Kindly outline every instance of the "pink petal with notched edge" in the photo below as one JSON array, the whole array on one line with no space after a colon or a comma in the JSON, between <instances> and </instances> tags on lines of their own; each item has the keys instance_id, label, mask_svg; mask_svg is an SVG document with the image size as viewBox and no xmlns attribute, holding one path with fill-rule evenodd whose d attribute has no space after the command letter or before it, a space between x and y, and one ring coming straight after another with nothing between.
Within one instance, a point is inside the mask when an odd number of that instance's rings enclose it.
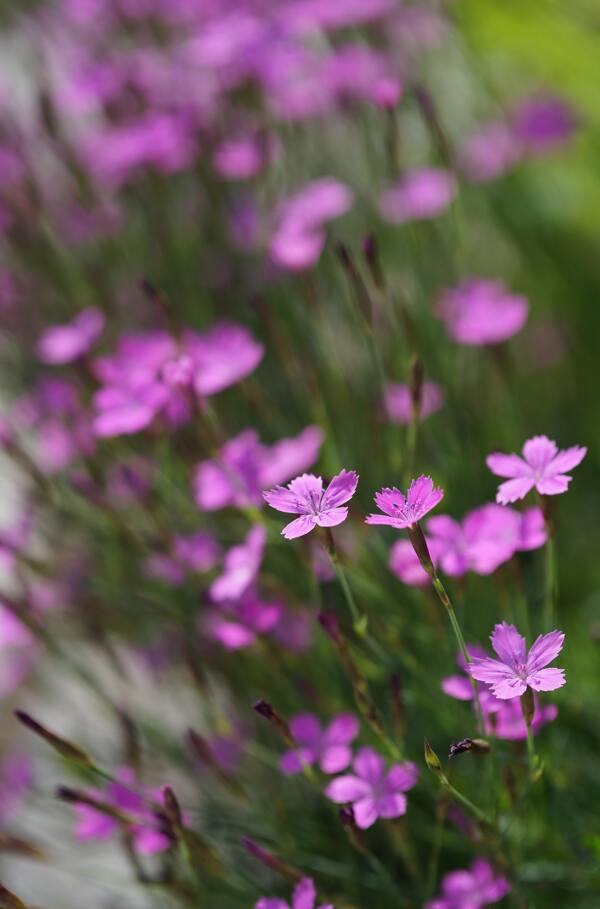
<instances>
[{"instance_id":1,"label":"pink petal with notched edge","mask_svg":"<svg viewBox=\"0 0 600 909\"><path fill-rule=\"evenodd\" d=\"M499 486L496 497L496 501L500 504L510 504L518 500L522 499L533 489L535 482L533 478L523 477L509 480Z\"/></svg>"},{"instance_id":2,"label":"pink petal with notched edge","mask_svg":"<svg viewBox=\"0 0 600 909\"><path fill-rule=\"evenodd\" d=\"M558 453L550 462L547 467L547 474L560 474L570 470L579 465L587 453L587 447L573 446Z\"/></svg>"},{"instance_id":3,"label":"pink petal with notched edge","mask_svg":"<svg viewBox=\"0 0 600 909\"><path fill-rule=\"evenodd\" d=\"M372 525L387 525L394 526L395 522L394 518L386 515L370 514L365 519L365 523Z\"/></svg>"},{"instance_id":4,"label":"pink petal with notched edge","mask_svg":"<svg viewBox=\"0 0 600 909\"><path fill-rule=\"evenodd\" d=\"M340 507L332 508L319 514L315 519L317 525L323 527L331 527L339 525L347 518L348 513L348 509L345 505Z\"/></svg>"},{"instance_id":5,"label":"pink petal with notched edge","mask_svg":"<svg viewBox=\"0 0 600 909\"><path fill-rule=\"evenodd\" d=\"M348 767L352 760L352 753L351 748L347 745L340 744L334 745L326 746L322 754L319 764L322 770L326 773L338 773Z\"/></svg>"},{"instance_id":6,"label":"pink petal with notched edge","mask_svg":"<svg viewBox=\"0 0 600 909\"><path fill-rule=\"evenodd\" d=\"M419 768L413 762L407 762L392 766L386 777L386 786L391 789L404 792L410 789L415 785L420 774Z\"/></svg>"},{"instance_id":7,"label":"pink petal with notched edge","mask_svg":"<svg viewBox=\"0 0 600 909\"><path fill-rule=\"evenodd\" d=\"M359 723L357 718L352 714L345 713L337 716L332 720L327 729L325 735L326 739L329 744L346 744L352 741L358 735L359 729Z\"/></svg>"},{"instance_id":8,"label":"pink petal with notched edge","mask_svg":"<svg viewBox=\"0 0 600 909\"><path fill-rule=\"evenodd\" d=\"M571 478L570 476L557 475L544 478L536 482L536 488L539 493L543 495L554 495L563 493L567 491Z\"/></svg>"},{"instance_id":9,"label":"pink petal with notched edge","mask_svg":"<svg viewBox=\"0 0 600 909\"><path fill-rule=\"evenodd\" d=\"M509 478L518 478L529 474L529 468L525 461L519 456L515 454L492 453L486 457L486 463L489 469L497 476Z\"/></svg>"},{"instance_id":10,"label":"pink petal with notched edge","mask_svg":"<svg viewBox=\"0 0 600 909\"><path fill-rule=\"evenodd\" d=\"M313 474L306 473L294 479L289 483L289 490L299 498L303 500L319 502L321 499L323 491L323 482L321 477Z\"/></svg>"},{"instance_id":11,"label":"pink petal with notched edge","mask_svg":"<svg viewBox=\"0 0 600 909\"><path fill-rule=\"evenodd\" d=\"M543 469L550 463L557 453L558 450L555 442L544 435L535 436L525 442L522 451L523 456L527 463L537 470Z\"/></svg>"},{"instance_id":12,"label":"pink petal with notched edge","mask_svg":"<svg viewBox=\"0 0 600 909\"><path fill-rule=\"evenodd\" d=\"M485 658L472 660L468 667L468 671L473 678L490 685L494 685L508 678L509 679L515 678L515 674L513 670L498 660L487 657Z\"/></svg>"},{"instance_id":13,"label":"pink petal with notched edge","mask_svg":"<svg viewBox=\"0 0 600 909\"><path fill-rule=\"evenodd\" d=\"M314 517L305 515L301 516L284 527L281 533L286 539L294 539L307 534L316 526L316 521Z\"/></svg>"},{"instance_id":14,"label":"pink petal with notched edge","mask_svg":"<svg viewBox=\"0 0 600 909\"><path fill-rule=\"evenodd\" d=\"M371 791L371 787L368 782L360 777L353 774L348 774L336 778L329 783L325 790L325 793L329 799L337 803L353 802L359 799L366 797Z\"/></svg>"},{"instance_id":15,"label":"pink petal with notched edge","mask_svg":"<svg viewBox=\"0 0 600 909\"><path fill-rule=\"evenodd\" d=\"M278 486L273 489L263 493L263 497L270 506L279 511L285 513L302 514L306 508L305 502L299 498L299 495L282 486Z\"/></svg>"},{"instance_id":16,"label":"pink petal with notched edge","mask_svg":"<svg viewBox=\"0 0 600 909\"><path fill-rule=\"evenodd\" d=\"M292 909L313 909L316 896L316 891L315 886L312 880L308 878L304 878L294 888L292 900Z\"/></svg>"},{"instance_id":17,"label":"pink petal with notched edge","mask_svg":"<svg viewBox=\"0 0 600 909\"><path fill-rule=\"evenodd\" d=\"M561 631L556 630L538 637L531 647L529 651L527 662L527 671L533 673L546 666L555 659L558 654L562 649L565 636Z\"/></svg>"},{"instance_id":18,"label":"pink petal with notched edge","mask_svg":"<svg viewBox=\"0 0 600 909\"><path fill-rule=\"evenodd\" d=\"M564 670L559 668L545 668L536 671L532 674L527 676L527 684L536 691L552 691L562 687L565 683L565 677Z\"/></svg>"},{"instance_id":19,"label":"pink petal with notched edge","mask_svg":"<svg viewBox=\"0 0 600 909\"><path fill-rule=\"evenodd\" d=\"M520 635L515 626L505 622L496 625L490 639L494 650L502 662L506 665L512 668L519 664L524 664L526 660L526 643L524 637Z\"/></svg>"},{"instance_id":20,"label":"pink petal with notched edge","mask_svg":"<svg viewBox=\"0 0 600 909\"><path fill-rule=\"evenodd\" d=\"M491 686L493 694L498 698L502 700L513 698L522 695L525 691L527 687L527 683L517 676L511 676L497 682Z\"/></svg>"},{"instance_id":21,"label":"pink petal with notched edge","mask_svg":"<svg viewBox=\"0 0 600 909\"><path fill-rule=\"evenodd\" d=\"M373 825L378 817L376 804L372 796L367 796L355 802L353 806L354 818L357 826L361 829L366 829Z\"/></svg>"},{"instance_id":22,"label":"pink petal with notched edge","mask_svg":"<svg viewBox=\"0 0 600 909\"><path fill-rule=\"evenodd\" d=\"M334 477L333 477L323 495L322 504L322 509L332 509L344 504L353 496L356 490L358 482L358 474L354 471L343 470Z\"/></svg>"}]
</instances>

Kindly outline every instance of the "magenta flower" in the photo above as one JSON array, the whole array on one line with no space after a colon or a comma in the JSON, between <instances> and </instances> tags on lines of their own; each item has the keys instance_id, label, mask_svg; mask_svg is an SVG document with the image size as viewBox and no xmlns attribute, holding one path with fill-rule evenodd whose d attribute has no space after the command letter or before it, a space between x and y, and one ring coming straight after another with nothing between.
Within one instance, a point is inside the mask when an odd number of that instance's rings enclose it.
<instances>
[{"instance_id":1,"label":"magenta flower","mask_svg":"<svg viewBox=\"0 0 600 909\"><path fill-rule=\"evenodd\" d=\"M140 853L149 855L165 851L172 845L173 840L165 831L165 825L152 808L149 800L162 804L163 796L161 791L143 790L137 782L132 769L128 767L122 767L115 773L116 781L109 784L106 790L90 790L89 795L122 811L132 821L128 828L132 835L136 848ZM118 820L88 805L75 803L74 808L78 818L75 829L75 837L80 840L106 840L122 828Z\"/></svg>"},{"instance_id":2,"label":"magenta flower","mask_svg":"<svg viewBox=\"0 0 600 909\"><path fill-rule=\"evenodd\" d=\"M383 218L393 223L404 223L410 221L434 218L448 207L457 192L455 177L447 170L430 168L432 169L417 169L407 172L396 185L382 193L379 202L379 209Z\"/></svg>"},{"instance_id":3,"label":"magenta flower","mask_svg":"<svg viewBox=\"0 0 600 909\"><path fill-rule=\"evenodd\" d=\"M412 414L412 399L409 385L388 383L385 388L384 399L385 407L389 420L401 424L407 424L411 422ZM437 383L427 381L423 384L419 415L420 422L424 420L442 407L444 400L444 392Z\"/></svg>"},{"instance_id":4,"label":"magenta flower","mask_svg":"<svg viewBox=\"0 0 600 909\"><path fill-rule=\"evenodd\" d=\"M503 622L496 625L491 637L492 646L499 659L487 657L474 659L469 665L468 669L472 677L489 685L497 698L504 700L521 696L528 687L536 691L553 691L565 685L564 669L556 668L545 668L561 651L564 640L564 634L556 630L544 635L539 635L527 654L525 640L518 632L515 626Z\"/></svg>"},{"instance_id":5,"label":"magenta flower","mask_svg":"<svg viewBox=\"0 0 600 909\"><path fill-rule=\"evenodd\" d=\"M575 446L559 451L555 442L542 435L533 437L525 442L522 451L523 457L513 454L492 453L486 457L486 464L496 476L511 478L498 487L496 501L504 505L523 499L534 487L540 495L554 495L566 492L572 477L564 473L580 464L587 452L587 447Z\"/></svg>"},{"instance_id":6,"label":"magenta flower","mask_svg":"<svg viewBox=\"0 0 600 909\"><path fill-rule=\"evenodd\" d=\"M202 624L207 634L228 650L236 650L245 648L254 644L259 636L273 632L279 623L284 612L283 604L276 602L265 602L254 590L249 590L242 597L235 601L229 601L219 604L219 609L202 617Z\"/></svg>"},{"instance_id":7,"label":"magenta flower","mask_svg":"<svg viewBox=\"0 0 600 909\"><path fill-rule=\"evenodd\" d=\"M96 308L90 307L81 312L68 324L48 327L42 334L37 344L38 357L42 362L55 365L68 363L78 359L89 351L101 334L104 327L105 320L101 311Z\"/></svg>"},{"instance_id":8,"label":"magenta flower","mask_svg":"<svg viewBox=\"0 0 600 909\"><path fill-rule=\"evenodd\" d=\"M324 177L309 184L289 199L281 206L276 219L277 225L270 241L269 252L272 259L276 264L293 271L306 269L318 261L325 242L324 224L344 214L353 204L353 195L349 188L333 178Z\"/></svg>"},{"instance_id":9,"label":"magenta flower","mask_svg":"<svg viewBox=\"0 0 600 909\"><path fill-rule=\"evenodd\" d=\"M518 107L513 116L513 130L516 136L531 153L540 154L564 142L570 138L577 126L577 119L572 110L566 103L557 97L549 96L538 96L526 100Z\"/></svg>"},{"instance_id":10,"label":"magenta flower","mask_svg":"<svg viewBox=\"0 0 600 909\"><path fill-rule=\"evenodd\" d=\"M426 903L424 909L480 909L502 899L512 889L507 879L495 874L493 867L486 859L476 857L469 870L453 871L444 877L440 895L432 900Z\"/></svg>"},{"instance_id":11,"label":"magenta flower","mask_svg":"<svg viewBox=\"0 0 600 909\"><path fill-rule=\"evenodd\" d=\"M409 540L400 539L395 542L390 550L389 567L399 580L410 586L422 587L431 583L431 578L422 566L418 556ZM437 565L435 550L430 539L426 537L426 541L433 564Z\"/></svg>"},{"instance_id":12,"label":"magenta flower","mask_svg":"<svg viewBox=\"0 0 600 909\"><path fill-rule=\"evenodd\" d=\"M325 773L337 773L345 769L353 759L350 744L358 735L359 725L357 718L351 714L338 714L324 730L317 718L311 714L300 714L293 717L290 723L290 729L300 748L287 751L280 760L280 769L287 775L299 773L305 765L317 763Z\"/></svg>"},{"instance_id":13,"label":"magenta flower","mask_svg":"<svg viewBox=\"0 0 600 909\"><path fill-rule=\"evenodd\" d=\"M488 345L502 343L520 331L526 321L528 313L528 303L524 296L511 294L501 281L474 278L463 282L453 289L444 290L437 304L437 314L445 324L448 332L454 340L461 344L470 345Z\"/></svg>"},{"instance_id":14,"label":"magenta flower","mask_svg":"<svg viewBox=\"0 0 600 909\"><path fill-rule=\"evenodd\" d=\"M358 752L353 762L354 773L337 777L326 787L325 794L335 803L352 803L356 825L363 830L372 826L379 817L388 819L398 817L406 813L407 803L405 792L414 786L420 772L414 763L395 764L388 770L384 759L373 748L363 747Z\"/></svg>"},{"instance_id":15,"label":"magenta flower","mask_svg":"<svg viewBox=\"0 0 600 909\"><path fill-rule=\"evenodd\" d=\"M183 583L188 573L204 573L214 568L220 558L220 549L213 536L201 530L187 536L178 535L173 538L170 554L158 553L149 556L144 562L143 569L146 577L155 578L177 587Z\"/></svg>"},{"instance_id":16,"label":"magenta flower","mask_svg":"<svg viewBox=\"0 0 600 909\"><path fill-rule=\"evenodd\" d=\"M267 536L266 531L262 526L256 525L250 529L243 542L231 548L226 554L222 573L214 580L209 589L209 593L212 600L217 603L229 600L237 600L246 592L257 576L261 563Z\"/></svg>"},{"instance_id":17,"label":"magenta flower","mask_svg":"<svg viewBox=\"0 0 600 909\"><path fill-rule=\"evenodd\" d=\"M435 548L438 564L448 576L462 576L469 570L482 575L490 574L513 556L515 552L536 549L545 544L547 536L541 509L535 506L523 513L490 503L468 513L462 524L445 515L434 516L426 524L428 542Z\"/></svg>"},{"instance_id":18,"label":"magenta flower","mask_svg":"<svg viewBox=\"0 0 600 909\"><path fill-rule=\"evenodd\" d=\"M348 502L355 493L359 478L355 471L345 469L331 479L327 489L323 490L323 479L312 474L305 474L295 479L286 487L278 486L262 495L270 506L281 512L301 515L283 528L282 535L287 539L293 539L309 533L315 526L326 527L337 526L347 518L348 510L344 503Z\"/></svg>"},{"instance_id":19,"label":"magenta flower","mask_svg":"<svg viewBox=\"0 0 600 909\"><path fill-rule=\"evenodd\" d=\"M294 889L292 897L291 905L284 900L277 898L262 897L256 903L254 909L315 909L316 893L316 889L312 880L308 878L303 878L298 883ZM323 904L316 909L334 909L332 904Z\"/></svg>"},{"instance_id":20,"label":"magenta flower","mask_svg":"<svg viewBox=\"0 0 600 909\"><path fill-rule=\"evenodd\" d=\"M416 524L443 499L443 490L434 486L431 477L421 476L411 482L406 497L396 487L384 488L375 494L374 498L377 506L385 514L371 514L366 519L366 524L384 524L392 526L397 529L409 528Z\"/></svg>"},{"instance_id":21,"label":"magenta flower","mask_svg":"<svg viewBox=\"0 0 600 909\"><path fill-rule=\"evenodd\" d=\"M502 122L493 122L487 124L477 133L467 139L460 152L461 167L468 179L474 182L483 182L494 179L505 173L517 164L522 156L522 146L509 125Z\"/></svg>"},{"instance_id":22,"label":"magenta flower","mask_svg":"<svg viewBox=\"0 0 600 909\"><path fill-rule=\"evenodd\" d=\"M283 439L272 445L264 445L255 430L246 430L224 444L217 459L202 461L196 467L193 482L195 499L200 508L208 511L230 506L245 507L249 505L259 506L263 502L262 491L273 485L285 482L312 465L317 459L323 439L323 432L317 426L309 426L295 437Z\"/></svg>"}]
</instances>

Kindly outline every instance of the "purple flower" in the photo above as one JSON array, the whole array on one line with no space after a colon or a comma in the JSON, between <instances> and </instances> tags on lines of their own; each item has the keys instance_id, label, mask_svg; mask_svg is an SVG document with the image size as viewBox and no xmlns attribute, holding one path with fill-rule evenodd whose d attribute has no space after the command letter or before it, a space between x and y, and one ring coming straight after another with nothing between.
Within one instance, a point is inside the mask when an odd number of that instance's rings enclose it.
<instances>
[{"instance_id":1,"label":"purple flower","mask_svg":"<svg viewBox=\"0 0 600 909\"><path fill-rule=\"evenodd\" d=\"M249 590L237 601L228 601L218 605L221 607L202 619L207 634L228 650L236 650L248 647L255 643L257 636L270 633L277 627L285 608L279 602L267 603L255 591Z\"/></svg>"},{"instance_id":2,"label":"purple flower","mask_svg":"<svg viewBox=\"0 0 600 909\"><path fill-rule=\"evenodd\" d=\"M184 582L187 573L201 573L209 571L217 565L220 555L220 549L213 536L203 531L198 531L185 537L180 535L173 538L170 554L157 553L147 558L144 563L144 574L148 577L162 580L176 587Z\"/></svg>"},{"instance_id":3,"label":"purple flower","mask_svg":"<svg viewBox=\"0 0 600 909\"><path fill-rule=\"evenodd\" d=\"M411 422L412 414L412 398L409 386L405 384L388 383L385 388L384 399L386 411L389 419L394 422L401 424L407 424ZM423 383L419 414L419 420L423 421L442 407L444 400L444 392L437 383L427 381Z\"/></svg>"},{"instance_id":4,"label":"purple flower","mask_svg":"<svg viewBox=\"0 0 600 909\"><path fill-rule=\"evenodd\" d=\"M254 581L258 573L262 559L267 536L265 529L259 524L250 529L243 542L231 548L226 554L222 573L214 580L209 589L210 598L215 602L222 602L228 600L237 600L243 595Z\"/></svg>"},{"instance_id":5,"label":"purple flower","mask_svg":"<svg viewBox=\"0 0 600 909\"><path fill-rule=\"evenodd\" d=\"M431 583L431 578L422 566L411 542L407 540L400 539L395 542L390 550L389 567L399 580L408 585L420 587L425 586ZM434 565L437 565L437 558L434 554L435 550L430 539L426 537L427 546Z\"/></svg>"},{"instance_id":6,"label":"purple flower","mask_svg":"<svg viewBox=\"0 0 600 909\"><path fill-rule=\"evenodd\" d=\"M426 476L421 476L411 482L406 497L396 487L384 488L375 494L375 503L384 514L371 514L366 519L366 524L384 524L392 526L397 529L409 528L416 524L443 499L443 490L434 487L432 479Z\"/></svg>"},{"instance_id":7,"label":"purple flower","mask_svg":"<svg viewBox=\"0 0 600 909\"><path fill-rule=\"evenodd\" d=\"M444 877L440 895L432 900L426 903L424 909L478 909L496 902L503 898L511 889L509 882L503 876L496 876L493 868L487 860L482 858L476 858L469 869L451 872Z\"/></svg>"},{"instance_id":8,"label":"purple flower","mask_svg":"<svg viewBox=\"0 0 600 909\"><path fill-rule=\"evenodd\" d=\"M518 697L524 693L528 687L536 691L552 691L565 685L564 669L545 668L561 651L564 640L564 634L556 630L544 635L539 635L527 654L525 640L518 632L515 626L503 622L496 625L491 636L492 647L499 658L498 660L488 657L474 659L469 665L468 669L472 677L489 685L494 695L502 700Z\"/></svg>"},{"instance_id":9,"label":"purple flower","mask_svg":"<svg viewBox=\"0 0 600 909\"><path fill-rule=\"evenodd\" d=\"M438 563L448 576L460 576L470 571L483 575L489 574L513 556L515 552L538 548L546 542L547 535L541 508L534 507L521 514L515 510L490 503L476 509L467 514L462 524L445 515L435 516L426 523L427 539L434 547Z\"/></svg>"},{"instance_id":10,"label":"purple flower","mask_svg":"<svg viewBox=\"0 0 600 909\"><path fill-rule=\"evenodd\" d=\"M378 817L393 818L406 814L407 802L404 793L415 785L419 774L418 768L412 763L395 764L388 770L384 759L371 747L363 747L358 752L353 762L354 773L337 777L327 786L325 793L335 803L352 803L356 823L359 828L365 829L373 825Z\"/></svg>"},{"instance_id":11,"label":"purple flower","mask_svg":"<svg viewBox=\"0 0 600 909\"><path fill-rule=\"evenodd\" d=\"M277 216L277 225L271 238L269 250L271 258L276 264L291 270L302 270L313 265L318 261L325 242L324 224L343 214L352 206L353 198L351 191L345 185L330 177L325 177L309 184L289 199L281 206Z\"/></svg>"},{"instance_id":12,"label":"purple flower","mask_svg":"<svg viewBox=\"0 0 600 909\"><path fill-rule=\"evenodd\" d=\"M308 878L302 878L294 889L291 904L281 899L277 898L262 897L256 903L254 909L334 909L332 904L322 905L315 908L316 896L316 891L315 886L312 880Z\"/></svg>"},{"instance_id":13,"label":"purple flower","mask_svg":"<svg viewBox=\"0 0 600 909\"><path fill-rule=\"evenodd\" d=\"M102 333L105 321L102 312L96 308L90 307L80 312L72 322L64 325L47 327L42 334L37 344L38 357L42 362L55 365L69 363L79 358L88 352Z\"/></svg>"},{"instance_id":14,"label":"purple flower","mask_svg":"<svg viewBox=\"0 0 600 909\"><path fill-rule=\"evenodd\" d=\"M311 466L317 459L323 438L323 433L318 427L309 426L296 437L281 440L273 445L264 445L254 430L246 430L227 442L222 448L217 459L204 461L197 465L193 482L196 503L204 510L214 510L233 505L240 507L262 505L262 491L273 485L284 482Z\"/></svg>"},{"instance_id":15,"label":"purple flower","mask_svg":"<svg viewBox=\"0 0 600 909\"><path fill-rule=\"evenodd\" d=\"M497 344L505 341L521 330L527 318L528 312L528 303L524 296L511 294L500 281L474 278L463 282L455 288L446 290L442 294L437 305L437 313L452 338L459 343L472 346Z\"/></svg>"},{"instance_id":16,"label":"purple flower","mask_svg":"<svg viewBox=\"0 0 600 909\"><path fill-rule=\"evenodd\" d=\"M417 169L407 172L396 185L382 193L379 203L379 209L383 218L393 223L404 223L410 221L434 218L448 207L455 195L457 190L455 178L448 170L432 169Z\"/></svg>"},{"instance_id":17,"label":"purple flower","mask_svg":"<svg viewBox=\"0 0 600 909\"><path fill-rule=\"evenodd\" d=\"M513 130L515 135L531 153L540 154L564 142L570 138L577 126L577 120L572 110L565 102L558 98L550 96L538 96L526 100L518 107L513 116Z\"/></svg>"},{"instance_id":18,"label":"purple flower","mask_svg":"<svg viewBox=\"0 0 600 909\"><path fill-rule=\"evenodd\" d=\"M496 476L511 478L499 485L496 501L504 505L523 499L534 487L540 495L554 495L566 492L572 477L564 473L580 464L587 452L587 447L575 446L559 451L555 442L542 435L533 437L525 442L522 451L523 457L513 454L492 453L486 457L486 464Z\"/></svg>"},{"instance_id":19,"label":"purple flower","mask_svg":"<svg viewBox=\"0 0 600 909\"><path fill-rule=\"evenodd\" d=\"M349 746L359 733L359 724L357 718L351 714L338 714L324 730L317 718L311 714L300 714L293 717L290 723L291 732L300 747L286 752L279 761L282 772L289 775L299 773L305 765L317 763L325 773L337 773L345 769L352 761L352 752Z\"/></svg>"},{"instance_id":20,"label":"purple flower","mask_svg":"<svg viewBox=\"0 0 600 909\"><path fill-rule=\"evenodd\" d=\"M323 478L310 474L305 474L295 479L286 487L278 486L264 494L264 498L270 506L281 512L301 515L283 528L282 535L287 539L293 539L309 533L315 526L326 527L337 526L347 518L348 510L344 503L348 502L355 493L359 478L355 471L344 469L331 480L327 488L323 490Z\"/></svg>"},{"instance_id":21,"label":"purple flower","mask_svg":"<svg viewBox=\"0 0 600 909\"><path fill-rule=\"evenodd\" d=\"M505 173L518 163L522 156L522 148L513 131L508 124L501 122L493 122L484 126L481 131L467 139L461 150L460 155L461 166L468 179L474 182L483 182L494 179Z\"/></svg>"}]
</instances>

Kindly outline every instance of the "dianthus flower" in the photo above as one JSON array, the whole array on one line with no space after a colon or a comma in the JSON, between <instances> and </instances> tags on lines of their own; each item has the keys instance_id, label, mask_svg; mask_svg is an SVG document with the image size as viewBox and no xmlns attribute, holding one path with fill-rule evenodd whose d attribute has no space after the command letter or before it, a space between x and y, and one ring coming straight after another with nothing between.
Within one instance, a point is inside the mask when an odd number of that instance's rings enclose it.
<instances>
[{"instance_id":1,"label":"dianthus flower","mask_svg":"<svg viewBox=\"0 0 600 909\"><path fill-rule=\"evenodd\" d=\"M443 878L441 892L439 896L426 903L424 909L480 909L502 899L511 889L510 885L506 878L495 874L493 867L486 859L476 858L469 869L450 872Z\"/></svg>"},{"instance_id":2,"label":"dianthus flower","mask_svg":"<svg viewBox=\"0 0 600 909\"><path fill-rule=\"evenodd\" d=\"M286 752L279 761L282 772L289 775L299 773L305 765L311 765L317 762L324 773L337 773L345 769L353 759L350 744L358 735L359 725L357 718L351 714L338 714L325 729L313 714L300 714L293 717L290 722L290 730L299 747Z\"/></svg>"},{"instance_id":3,"label":"dianthus flower","mask_svg":"<svg viewBox=\"0 0 600 909\"><path fill-rule=\"evenodd\" d=\"M415 525L443 499L443 491L439 488L434 487L432 479L426 476L421 476L411 482L406 497L396 487L384 488L375 494L375 502L384 514L371 514L366 519L366 524L390 525L397 529L409 528Z\"/></svg>"},{"instance_id":4,"label":"dianthus flower","mask_svg":"<svg viewBox=\"0 0 600 909\"><path fill-rule=\"evenodd\" d=\"M384 400L387 416L391 421L401 424L407 424L411 422L412 416L412 398L410 389L408 385L390 383L385 386ZM439 410L442 406L444 401L444 392L437 383L427 381L423 383L419 414L419 420L422 421Z\"/></svg>"},{"instance_id":5,"label":"dianthus flower","mask_svg":"<svg viewBox=\"0 0 600 909\"><path fill-rule=\"evenodd\" d=\"M456 180L450 172L442 169L415 169L407 172L396 185L382 193L379 203L379 210L384 219L393 223L399 223L434 218L448 207L457 192Z\"/></svg>"},{"instance_id":6,"label":"dianthus flower","mask_svg":"<svg viewBox=\"0 0 600 909\"><path fill-rule=\"evenodd\" d=\"M239 599L254 581L258 573L262 559L267 536L266 531L261 525L255 525L250 529L243 542L229 549L225 556L222 573L214 580L209 589L210 598L215 602L220 602Z\"/></svg>"},{"instance_id":7,"label":"dianthus flower","mask_svg":"<svg viewBox=\"0 0 600 909\"><path fill-rule=\"evenodd\" d=\"M105 321L102 312L96 308L90 307L80 312L69 324L52 326L45 329L37 343L37 351L39 359L44 363L57 365L71 362L80 358L88 352L102 333Z\"/></svg>"},{"instance_id":8,"label":"dianthus flower","mask_svg":"<svg viewBox=\"0 0 600 909\"><path fill-rule=\"evenodd\" d=\"M315 909L316 894L316 889L313 881L308 878L303 878L298 883L294 889L292 897L291 904L279 898L262 897L255 903L255 909ZM323 905L316 907L316 909L334 909L332 904Z\"/></svg>"},{"instance_id":9,"label":"dianthus flower","mask_svg":"<svg viewBox=\"0 0 600 909\"><path fill-rule=\"evenodd\" d=\"M551 691L561 687L565 684L564 670L557 668L545 668L561 651L564 640L564 634L557 630L539 636L527 653L525 639L518 632L515 626L504 622L496 625L490 639L493 648L499 659L487 657L473 659L467 668L472 677L489 685L494 695L501 700L519 697L529 688L535 691Z\"/></svg>"},{"instance_id":10,"label":"dianthus flower","mask_svg":"<svg viewBox=\"0 0 600 909\"><path fill-rule=\"evenodd\" d=\"M470 279L459 284L456 288L445 290L439 299L436 310L439 317L444 323L448 332L454 340L461 344L470 345L489 345L502 343L520 331L526 321L528 313L528 303L525 297L510 293L501 281L485 279Z\"/></svg>"},{"instance_id":11,"label":"dianthus flower","mask_svg":"<svg viewBox=\"0 0 600 909\"><path fill-rule=\"evenodd\" d=\"M335 803L352 803L355 821L359 828L365 829L373 825L378 817L389 819L404 815L407 808L407 801L404 793L415 785L420 772L414 763L393 764L389 770L384 759L373 748L363 747L358 752L353 762L354 773L337 777L327 786L325 793Z\"/></svg>"},{"instance_id":12,"label":"dianthus flower","mask_svg":"<svg viewBox=\"0 0 600 909\"><path fill-rule=\"evenodd\" d=\"M542 495L554 495L566 492L572 477L564 473L579 465L587 453L587 447L573 446L565 450L559 451L555 442L542 435L533 437L525 442L522 451L523 457L513 454L492 453L486 457L486 464L496 476L511 478L499 486L496 499L500 504L505 505L523 498L534 488Z\"/></svg>"},{"instance_id":13,"label":"dianthus flower","mask_svg":"<svg viewBox=\"0 0 600 909\"><path fill-rule=\"evenodd\" d=\"M286 487L278 486L264 494L264 498L270 506L281 512L301 515L283 528L282 535L287 539L293 539L308 533L316 526L325 527L337 526L347 518L348 510L344 503L348 502L355 493L358 482L358 476L355 471L345 469L331 479L327 488L323 491L323 479L312 474L305 474L295 479Z\"/></svg>"}]
</instances>

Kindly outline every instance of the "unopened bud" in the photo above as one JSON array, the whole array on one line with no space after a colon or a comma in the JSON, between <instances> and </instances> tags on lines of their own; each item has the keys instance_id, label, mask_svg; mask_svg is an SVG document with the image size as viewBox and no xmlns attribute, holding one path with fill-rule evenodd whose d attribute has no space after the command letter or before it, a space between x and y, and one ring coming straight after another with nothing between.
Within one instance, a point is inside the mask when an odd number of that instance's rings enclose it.
<instances>
[{"instance_id":1,"label":"unopened bud","mask_svg":"<svg viewBox=\"0 0 600 909\"><path fill-rule=\"evenodd\" d=\"M491 749L489 744L486 740L478 738L474 739L467 738L450 745L449 758L453 758L465 753L472 753L478 755L488 754Z\"/></svg>"},{"instance_id":2,"label":"unopened bud","mask_svg":"<svg viewBox=\"0 0 600 909\"><path fill-rule=\"evenodd\" d=\"M28 714L18 709L15 713L16 718L27 728L42 738L57 752L66 759L71 760L87 768L93 768L94 764L89 755L78 746L52 732Z\"/></svg>"},{"instance_id":3,"label":"unopened bud","mask_svg":"<svg viewBox=\"0 0 600 909\"><path fill-rule=\"evenodd\" d=\"M56 797L60 800L72 804L85 805L100 813L112 818L125 825L129 825L134 823L134 819L113 805L87 793L86 791L64 786L58 786L55 792Z\"/></svg>"},{"instance_id":4,"label":"unopened bud","mask_svg":"<svg viewBox=\"0 0 600 909\"><path fill-rule=\"evenodd\" d=\"M364 256L372 279L374 284L378 290L383 291L385 284L380 260L378 243L375 235L369 234L364 238L362 246Z\"/></svg>"},{"instance_id":5,"label":"unopened bud","mask_svg":"<svg viewBox=\"0 0 600 909\"><path fill-rule=\"evenodd\" d=\"M171 786L167 785L162 788L162 792L165 811L167 818L175 830L178 832L183 828L183 819L179 803Z\"/></svg>"},{"instance_id":6,"label":"unopened bud","mask_svg":"<svg viewBox=\"0 0 600 909\"><path fill-rule=\"evenodd\" d=\"M267 851L255 841L249 838L243 837L242 843L246 851L268 868L293 881L299 881L304 876L302 872L285 862L277 856Z\"/></svg>"},{"instance_id":7,"label":"unopened bud","mask_svg":"<svg viewBox=\"0 0 600 909\"><path fill-rule=\"evenodd\" d=\"M431 746L428 740L424 738L424 755L426 764L429 770L433 772L439 779L445 781L445 776L441 762L438 756Z\"/></svg>"},{"instance_id":8,"label":"unopened bud","mask_svg":"<svg viewBox=\"0 0 600 909\"><path fill-rule=\"evenodd\" d=\"M414 410L418 414L421 407L424 376L424 365L420 356L416 353L412 358L410 365L410 376L409 385L412 405Z\"/></svg>"},{"instance_id":9,"label":"unopened bud","mask_svg":"<svg viewBox=\"0 0 600 909\"><path fill-rule=\"evenodd\" d=\"M531 728L535 712L535 703L533 690L528 686L520 698L522 714L528 728Z\"/></svg>"},{"instance_id":10,"label":"unopened bud","mask_svg":"<svg viewBox=\"0 0 600 909\"><path fill-rule=\"evenodd\" d=\"M285 719L273 708L271 704L260 698L253 706L253 709L260 715L267 719L276 730L286 745L293 748L298 746Z\"/></svg>"}]
</instances>

